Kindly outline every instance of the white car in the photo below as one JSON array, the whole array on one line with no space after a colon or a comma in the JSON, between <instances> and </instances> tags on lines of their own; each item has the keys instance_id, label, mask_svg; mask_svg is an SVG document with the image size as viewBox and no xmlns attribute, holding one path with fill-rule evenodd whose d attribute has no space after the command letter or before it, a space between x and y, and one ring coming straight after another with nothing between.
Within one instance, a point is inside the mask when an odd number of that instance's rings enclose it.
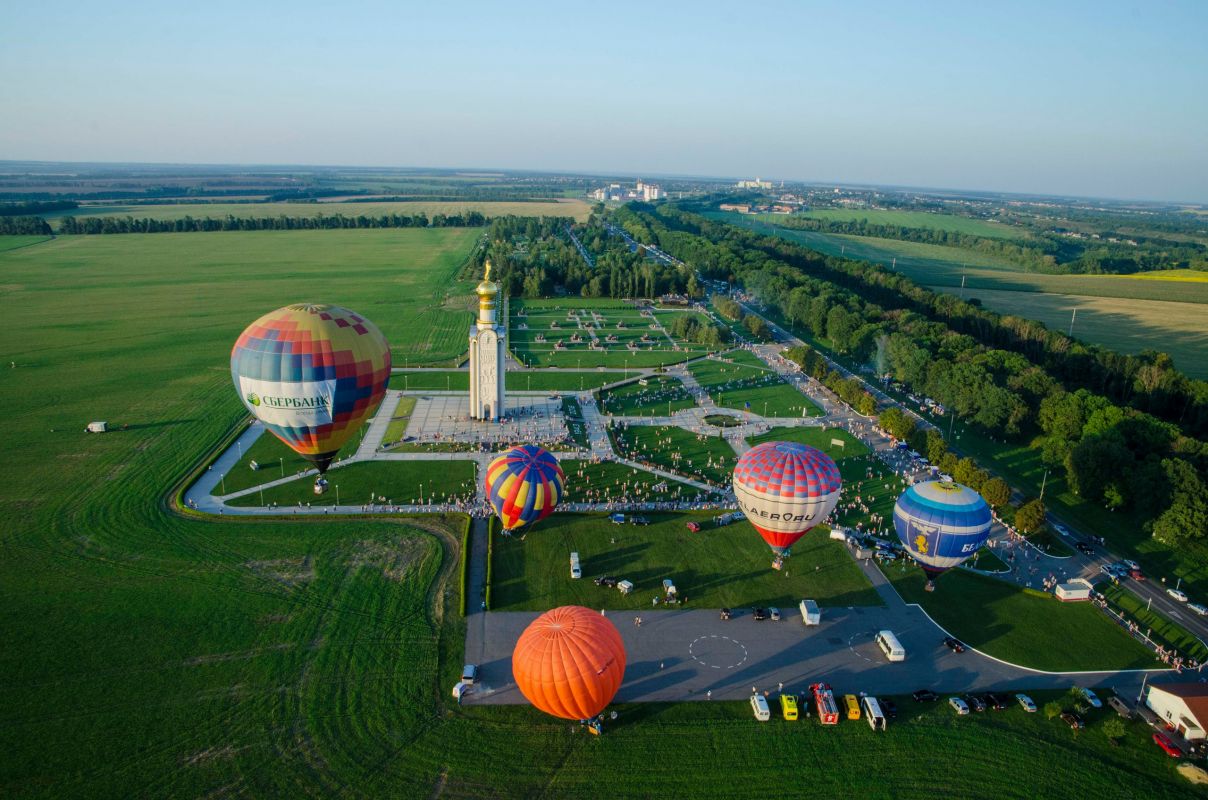
<instances>
[{"instance_id":1,"label":"white car","mask_svg":"<svg viewBox=\"0 0 1208 800\"><path fill-rule=\"evenodd\" d=\"M1132 560L1124 559L1120 563L1129 570L1140 570L1140 567L1138 563Z\"/></svg>"},{"instance_id":2,"label":"white car","mask_svg":"<svg viewBox=\"0 0 1208 800\"><path fill-rule=\"evenodd\" d=\"M1037 707L1032 699L1025 694L1017 694L1016 699L1025 712L1034 713L1037 711Z\"/></svg>"},{"instance_id":3,"label":"white car","mask_svg":"<svg viewBox=\"0 0 1208 800\"><path fill-rule=\"evenodd\" d=\"M781 613L778 608L770 607L768 611L769 616L772 621L781 621Z\"/></svg>"},{"instance_id":4,"label":"white car","mask_svg":"<svg viewBox=\"0 0 1208 800\"><path fill-rule=\"evenodd\" d=\"M953 708L957 715L967 715L970 713L970 709L963 699L956 697L950 697L948 703Z\"/></svg>"},{"instance_id":5,"label":"white car","mask_svg":"<svg viewBox=\"0 0 1208 800\"><path fill-rule=\"evenodd\" d=\"M750 703L756 720L765 722L770 720L770 710L766 698L759 694L753 694L750 699Z\"/></svg>"},{"instance_id":6,"label":"white car","mask_svg":"<svg viewBox=\"0 0 1208 800\"><path fill-rule=\"evenodd\" d=\"M1197 603L1189 603L1188 608L1198 615L1203 616L1208 615L1208 607Z\"/></svg>"},{"instance_id":7,"label":"white car","mask_svg":"<svg viewBox=\"0 0 1208 800\"><path fill-rule=\"evenodd\" d=\"M1188 602L1188 598L1186 594L1179 589L1170 588L1165 591L1166 593L1178 602Z\"/></svg>"},{"instance_id":8,"label":"white car","mask_svg":"<svg viewBox=\"0 0 1208 800\"><path fill-rule=\"evenodd\" d=\"M1090 706L1097 709L1102 707L1102 702L1090 688L1082 687L1079 690L1084 699L1088 702Z\"/></svg>"}]
</instances>

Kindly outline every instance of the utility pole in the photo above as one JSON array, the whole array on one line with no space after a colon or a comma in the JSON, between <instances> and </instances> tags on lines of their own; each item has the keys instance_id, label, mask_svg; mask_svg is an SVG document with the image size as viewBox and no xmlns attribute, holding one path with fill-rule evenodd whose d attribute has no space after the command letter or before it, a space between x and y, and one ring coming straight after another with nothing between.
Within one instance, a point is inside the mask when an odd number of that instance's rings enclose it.
<instances>
[{"instance_id":1,"label":"utility pole","mask_svg":"<svg viewBox=\"0 0 1208 800\"><path fill-rule=\"evenodd\" d=\"M1068 336L1072 338L1072 334L1074 326L1076 315L1076 307L1072 312L1070 325L1069 327Z\"/></svg>"},{"instance_id":2,"label":"utility pole","mask_svg":"<svg viewBox=\"0 0 1208 800\"><path fill-rule=\"evenodd\" d=\"M1042 481L1042 485L1040 491L1039 498L1042 502L1044 496L1046 481L1047 483L1047 476L1050 470L1046 469L1043 476Z\"/></svg>"},{"instance_id":3,"label":"utility pole","mask_svg":"<svg viewBox=\"0 0 1208 800\"><path fill-rule=\"evenodd\" d=\"M966 278L967 276L964 274L962 274L961 289L960 296L963 301L965 296Z\"/></svg>"},{"instance_id":4,"label":"utility pole","mask_svg":"<svg viewBox=\"0 0 1208 800\"><path fill-rule=\"evenodd\" d=\"M955 414L954 409L950 411L950 420L949 436L948 438L950 444L952 440Z\"/></svg>"}]
</instances>

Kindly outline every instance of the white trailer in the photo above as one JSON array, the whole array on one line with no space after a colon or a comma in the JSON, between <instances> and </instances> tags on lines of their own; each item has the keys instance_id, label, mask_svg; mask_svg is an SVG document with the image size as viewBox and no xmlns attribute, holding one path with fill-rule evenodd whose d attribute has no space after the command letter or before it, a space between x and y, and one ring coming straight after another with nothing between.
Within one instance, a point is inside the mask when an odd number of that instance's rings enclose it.
<instances>
[{"instance_id":1,"label":"white trailer","mask_svg":"<svg viewBox=\"0 0 1208 800\"><path fill-rule=\"evenodd\" d=\"M804 625L809 626L820 625L820 608L814 600L809 599L805 599L799 602L799 610L803 619Z\"/></svg>"}]
</instances>

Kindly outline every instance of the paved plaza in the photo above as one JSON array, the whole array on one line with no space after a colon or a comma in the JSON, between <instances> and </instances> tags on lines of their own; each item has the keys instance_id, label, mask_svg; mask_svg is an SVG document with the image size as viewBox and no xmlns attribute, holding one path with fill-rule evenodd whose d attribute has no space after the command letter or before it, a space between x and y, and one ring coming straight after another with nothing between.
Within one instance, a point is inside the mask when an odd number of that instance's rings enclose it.
<instances>
[{"instance_id":1,"label":"paved plaza","mask_svg":"<svg viewBox=\"0 0 1208 800\"><path fill-rule=\"evenodd\" d=\"M548 444L569 441L569 436L560 401L546 396L510 394L507 398L503 421L496 423L472 419L469 415L469 398L466 392L415 395L416 403L405 432L406 441L418 443L463 442L493 446L520 441Z\"/></svg>"}]
</instances>

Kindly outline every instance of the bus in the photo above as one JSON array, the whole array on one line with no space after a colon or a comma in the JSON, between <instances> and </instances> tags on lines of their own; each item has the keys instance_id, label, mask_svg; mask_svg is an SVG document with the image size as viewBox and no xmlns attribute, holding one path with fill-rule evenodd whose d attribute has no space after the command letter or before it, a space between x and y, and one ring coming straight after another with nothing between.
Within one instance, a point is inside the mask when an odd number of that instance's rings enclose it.
<instances>
[{"instance_id":1,"label":"bus","mask_svg":"<svg viewBox=\"0 0 1208 800\"><path fill-rule=\"evenodd\" d=\"M888 630L881 630L876 634L875 641L890 662L898 662L906 660L905 650L893 632Z\"/></svg>"}]
</instances>

